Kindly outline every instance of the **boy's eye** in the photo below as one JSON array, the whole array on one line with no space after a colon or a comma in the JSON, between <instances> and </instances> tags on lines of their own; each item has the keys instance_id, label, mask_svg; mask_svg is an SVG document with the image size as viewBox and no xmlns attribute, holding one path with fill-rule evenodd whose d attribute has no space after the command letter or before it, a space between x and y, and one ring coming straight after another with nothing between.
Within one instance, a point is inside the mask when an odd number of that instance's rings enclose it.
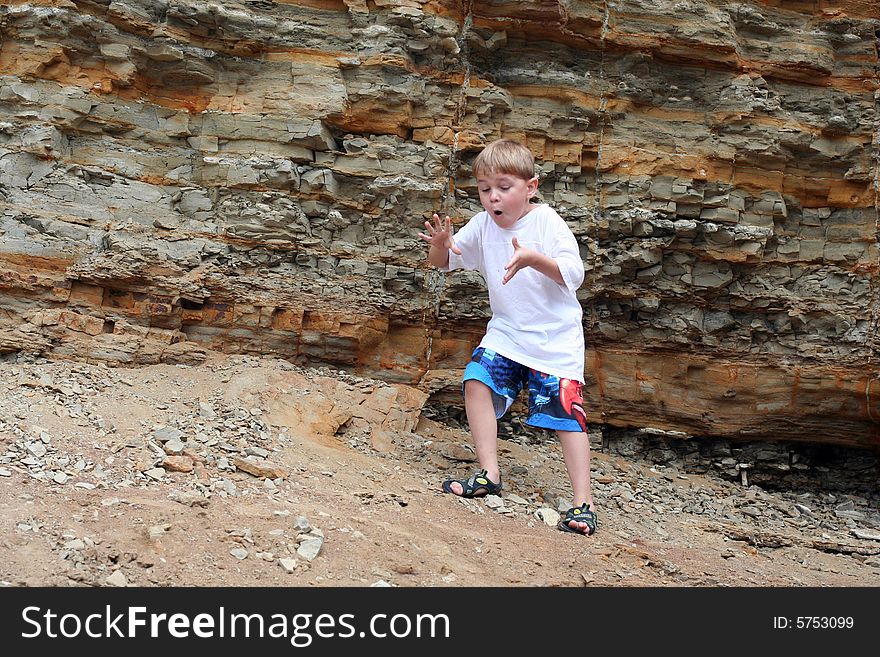
<instances>
[{"instance_id":1,"label":"boy's eye","mask_svg":"<svg viewBox=\"0 0 880 657\"><path fill-rule=\"evenodd\" d=\"M479 191L482 193L486 193L489 192L489 189L480 189Z\"/></svg>"}]
</instances>

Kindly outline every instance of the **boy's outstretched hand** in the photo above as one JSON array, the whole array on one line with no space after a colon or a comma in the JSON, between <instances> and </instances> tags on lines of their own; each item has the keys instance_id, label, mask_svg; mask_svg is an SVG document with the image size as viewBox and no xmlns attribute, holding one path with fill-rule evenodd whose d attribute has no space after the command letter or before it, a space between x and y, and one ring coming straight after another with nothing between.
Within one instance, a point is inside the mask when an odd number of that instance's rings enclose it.
<instances>
[{"instance_id":1,"label":"boy's outstretched hand","mask_svg":"<svg viewBox=\"0 0 880 657\"><path fill-rule=\"evenodd\" d=\"M451 249L456 255L461 255L461 250L456 246L452 237L452 221L448 215L442 223L437 213L433 214L434 225L427 221L424 224L428 232L427 233L418 233L419 237L432 246L443 249Z\"/></svg>"},{"instance_id":2,"label":"boy's outstretched hand","mask_svg":"<svg viewBox=\"0 0 880 657\"><path fill-rule=\"evenodd\" d=\"M512 244L514 248L514 253L512 258L505 266L506 273L502 281L503 285L509 282L516 273L523 268L533 266L535 262L536 251L521 246L515 236L512 240Z\"/></svg>"}]
</instances>

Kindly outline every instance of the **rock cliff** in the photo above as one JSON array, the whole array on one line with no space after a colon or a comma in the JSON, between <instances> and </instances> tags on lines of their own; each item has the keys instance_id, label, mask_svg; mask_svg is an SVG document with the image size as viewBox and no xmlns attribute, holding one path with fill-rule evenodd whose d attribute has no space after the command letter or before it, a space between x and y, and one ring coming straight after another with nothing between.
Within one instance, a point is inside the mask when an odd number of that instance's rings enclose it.
<instances>
[{"instance_id":1,"label":"rock cliff","mask_svg":"<svg viewBox=\"0 0 880 657\"><path fill-rule=\"evenodd\" d=\"M200 361L208 348L241 353L272 353L303 364L332 364L441 395L455 393L457 376L490 315L481 279L471 273L442 274L427 267L417 231L434 210L455 216L460 227L479 207L469 165L483 144L502 135L521 139L539 158L541 198L556 207L580 240L588 277L579 293L585 309L588 413L592 422L737 439L801 440L877 448L880 443L878 192L880 185L880 9L872 0L677 0L462 2L447 0L261 0L223 3L186 0L12 0L0 11L0 352L36 351L47 355L132 364Z\"/></svg>"}]
</instances>

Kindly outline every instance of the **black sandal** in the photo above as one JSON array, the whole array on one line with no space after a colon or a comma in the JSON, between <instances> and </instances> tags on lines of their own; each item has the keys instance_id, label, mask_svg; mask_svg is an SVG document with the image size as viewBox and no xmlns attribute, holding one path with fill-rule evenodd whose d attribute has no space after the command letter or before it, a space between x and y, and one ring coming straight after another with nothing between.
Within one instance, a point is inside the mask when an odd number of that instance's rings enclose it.
<instances>
[{"instance_id":1,"label":"black sandal","mask_svg":"<svg viewBox=\"0 0 880 657\"><path fill-rule=\"evenodd\" d=\"M444 492L466 498L482 497L492 494L499 495L503 487L500 478L498 483L494 483L488 478L486 470L482 470L467 479L461 480L452 479L444 481L442 488ZM451 488L451 483L459 483L462 487L462 491L460 495L454 492Z\"/></svg>"},{"instance_id":2,"label":"black sandal","mask_svg":"<svg viewBox=\"0 0 880 657\"><path fill-rule=\"evenodd\" d=\"M594 534L597 528L597 518L596 513L590 510L590 505L586 503L579 507L573 507L568 510L564 517L557 525L558 529L564 531L588 536ZM584 523L588 526L586 530L571 527L568 523L572 521Z\"/></svg>"}]
</instances>

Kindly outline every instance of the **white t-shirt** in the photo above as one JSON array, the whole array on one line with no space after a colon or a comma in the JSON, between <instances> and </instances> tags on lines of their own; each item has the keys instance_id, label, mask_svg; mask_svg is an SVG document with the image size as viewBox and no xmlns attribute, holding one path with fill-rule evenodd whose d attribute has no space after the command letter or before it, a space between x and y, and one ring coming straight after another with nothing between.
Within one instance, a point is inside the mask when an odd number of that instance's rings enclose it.
<instances>
[{"instance_id":1,"label":"white t-shirt","mask_svg":"<svg viewBox=\"0 0 880 657\"><path fill-rule=\"evenodd\" d=\"M462 255L449 251L449 264L444 270L464 269L480 271L486 282L493 314L480 346L494 351L521 364L545 373L584 382L584 343L581 306L576 297L576 291L584 280L584 267L575 237L562 218L549 205L539 205L519 219L511 229L499 228L485 210L474 216L453 238ZM507 284L501 284L506 272L504 268L513 255L512 237L517 238L521 247L530 248L554 259L558 265L565 285L561 285L531 267L520 269Z\"/></svg>"}]
</instances>

